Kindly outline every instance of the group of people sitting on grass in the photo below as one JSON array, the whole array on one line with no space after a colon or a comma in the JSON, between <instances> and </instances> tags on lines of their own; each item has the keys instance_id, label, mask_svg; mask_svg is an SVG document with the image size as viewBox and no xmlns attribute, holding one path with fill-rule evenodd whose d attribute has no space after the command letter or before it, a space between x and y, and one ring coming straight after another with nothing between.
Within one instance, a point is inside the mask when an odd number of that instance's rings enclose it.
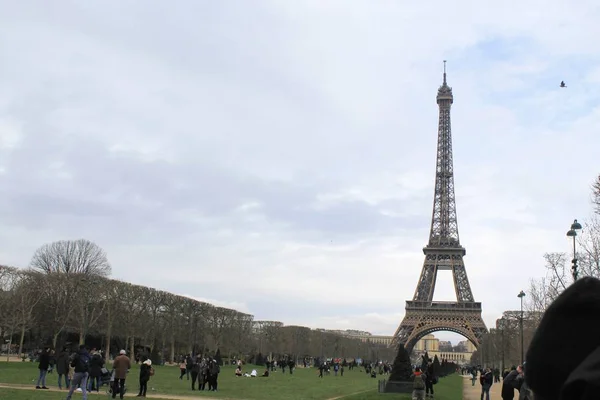
<instances>
[{"instance_id":1,"label":"group of people sitting on grass","mask_svg":"<svg viewBox=\"0 0 600 400\"><path fill-rule=\"evenodd\" d=\"M238 365L236 368L235 372L235 376L238 377L244 376L245 377L257 377L258 375L257 371L256 369L252 369L250 373L243 373L242 370L242 366ZM269 377L270 373L268 368L267 367L261 376L262 377Z\"/></svg>"}]
</instances>

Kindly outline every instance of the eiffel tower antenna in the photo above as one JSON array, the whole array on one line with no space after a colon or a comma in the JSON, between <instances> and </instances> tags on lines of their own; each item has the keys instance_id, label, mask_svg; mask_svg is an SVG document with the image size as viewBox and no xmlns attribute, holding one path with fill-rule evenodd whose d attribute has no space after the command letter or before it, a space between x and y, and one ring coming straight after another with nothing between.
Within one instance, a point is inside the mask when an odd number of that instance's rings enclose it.
<instances>
[{"instance_id":1,"label":"eiffel tower antenna","mask_svg":"<svg viewBox=\"0 0 600 400\"><path fill-rule=\"evenodd\" d=\"M454 99L452 89L447 83L446 60L444 60L443 84L438 88L436 99L439 109L438 134L434 196L431 226L428 244L423 250L425 257L421 273L412 301L406 301L406 314L395 334L393 344L403 344L409 352L420 338L435 331L446 330L461 334L476 346L487 329L481 317L481 303L475 302L467 276L463 258L466 254L465 248L461 246L459 238L455 197L451 123L451 108ZM456 301L446 302L433 302L437 274L441 270L452 270L456 296Z\"/></svg>"},{"instance_id":2,"label":"eiffel tower antenna","mask_svg":"<svg viewBox=\"0 0 600 400\"><path fill-rule=\"evenodd\" d=\"M444 65L444 69L443 80L443 84L445 85L447 84L446 77L446 64L447 60L445 60L443 61Z\"/></svg>"}]
</instances>

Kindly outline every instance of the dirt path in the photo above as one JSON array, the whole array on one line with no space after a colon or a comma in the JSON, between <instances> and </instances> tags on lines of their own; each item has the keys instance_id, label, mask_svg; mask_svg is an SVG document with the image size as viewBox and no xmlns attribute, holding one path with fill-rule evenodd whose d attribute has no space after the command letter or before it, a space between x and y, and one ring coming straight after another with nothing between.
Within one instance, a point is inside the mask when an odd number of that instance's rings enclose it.
<instances>
[{"instance_id":1,"label":"dirt path","mask_svg":"<svg viewBox=\"0 0 600 400\"><path fill-rule=\"evenodd\" d=\"M179 395L157 394L147 394L146 398L151 398L163 400L227 400L227 398L216 398L201 396L187 396ZM4 384L0 383L0 388L22 390L38 390L30 385ZM335 397L330 398L325 400L340 400L345 398L351 396L373 391L373 389L370 389ZM67 393L67 390L60 390L56 388L52 387L44 391ZM105 391L101 391L100 393L94 392L88 392L88 394L95 395L106 395Z\"/></svg>"},{"instance_id":2,"label":"dirt path","mask_svg":"<svg viewBox=\"0 0 600 400\"><path fill-rule=\"evenodd\" d=\"M174 395L162 394L147 394L146 398L151 398L163 400L190 400L194 399L209 400L228 400L225 398L220 398L220 399L208 397L200 396L193 397L193 396ZM0 383L0 388L22 390L39 390L29 385L17 385L13 384L9 385ZM67 390L60 390L56 388L50 388L44 391L67 393ZM106 396L106 391L94 392L88 392L88 394L95 395L102 395ZM126 395L126 397L131 397L131 395Z\"/></svg>"},{"instance_id":3,"label":"dirt path","mask_svg":"<svg viewBox=\"0 0 600 400\"><path fill-rule=\"evenodd\" d=\"M471 375L467 376L463 376L464 380L463 385L463 400L481 400L481 386L477 380L474 387L472 384ZM490 399L496 400L502 398L500 397L502 382L493 384L490 393Z\"/></svg>"}]
</instances>

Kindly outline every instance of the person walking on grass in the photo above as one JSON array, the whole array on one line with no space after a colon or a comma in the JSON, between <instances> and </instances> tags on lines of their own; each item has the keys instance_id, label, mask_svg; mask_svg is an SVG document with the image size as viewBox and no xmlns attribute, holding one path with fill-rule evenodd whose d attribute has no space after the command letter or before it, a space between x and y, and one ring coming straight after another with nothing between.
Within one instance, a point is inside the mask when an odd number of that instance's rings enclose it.
<instances>
[{"instance_id":1,"label":"person walking on grass","mask_svg":"<svg viewBox=\"0 0 600 400\"><path fill-rule=\"evenodd\" d=\"M115 399L118 391L121 400L124 398L125 390L125 383L127 375L131 367L131 363L130 359L126 355L126 351L121 349L120 355L115 358L113 362L114 376L114 384L113 389L112 398Z\"/></svg>"},{"instance_id":2,"label":"person walking on grass","mask_svg":"<svg viewBox=\"0 0 600 400\"><path fill-rule=\"evenodd\" d=\"M152 366L151 368L152 363L150 359L145 360L140 367L140 375L139 379L140 389L139 393L136 397L146 397L147 388L148 382L150 378L154 373Z\"/></svg>"},{"instance_id":3,"label":"person walking on grass","mask_svg":"<svg viewBox=\"0 0 600 400\"><path fill-rule=\"evenodd\" d=\"M87 382L89 374L89 367L90 355L84 345L81 345L79 351L74 356L70 365L74 367L74 374L66 400L71 400L74 391L79 387L81 388L83 400L87 400Z\"/></svg>"},{"instance_id":4,"label":"person walking on grass","mask_svg":"<svg viewBox=\"0 0 600 400\"><path fill-rule=\"evenodd\" d=\"M58 385L59 389L62 389L62 385L63 377L64 375L65 388L69 389L70 382L69 373L69 355L67 351L66 347L58 354L56 362L56 369L58 376Z\"/></svg>"},{"instance_id":5,"label":"person walking on grass","mask_svg":"<svg viewBox=\"0 0 600 400\"><path fill-rule=\"evenodd\" d=\"M39 375L36 386L36 389L50 389L46 385L46 378L48 371L50 367L50 357L49 348L45 347L42 351L39 358L39 363L38 367L39 371Z\"/></svg>"}]
</instances>

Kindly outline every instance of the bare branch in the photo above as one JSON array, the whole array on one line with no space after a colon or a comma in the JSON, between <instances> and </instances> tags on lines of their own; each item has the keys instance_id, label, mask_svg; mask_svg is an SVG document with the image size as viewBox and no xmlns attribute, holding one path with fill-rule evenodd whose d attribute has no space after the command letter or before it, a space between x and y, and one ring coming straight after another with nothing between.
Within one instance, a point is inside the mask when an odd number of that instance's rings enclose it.
<instances>
[{"instance_id":1,"label":"bare branch","mask_svg":"<svg viewBox=\"0 0 600 400\"><path fill-rule=\"evenodd\" d=\"M106 277L110 275L111 271L111 267L108 261L105 251L94 243L84 239L80 239L73 241L59 241L44 245L37 249L32 258L29 266L33 269L45 273L55 273L78 274L92 275Z\"/></svg>"},{"instance_id":2,"label":"bare branch","mask_svg":"<svg viewBox=\"0 0 600 400\"><path fill-rule=\"evenodd\" d=\"M582 276L590 276L600 278L600 215L594 215L584 224L584 228L578 237L579 251L578 255L580 271Z\"/></svg>"},{"instance_id":3,"label":"bare branch","mask_svg":"<svg viewBox=\"0 0 600 400\"><path fill-rule=\"evenodd\" d=\"M592 186L592 201L595 206L595 210L598 215L600 215L600 174L597 179L595 181Z\"/></svg>"},{"instance_id":4,"label":"bare branch","mask_svg":"<svg viewBox=\"0 0 600 400\"><path fill-rule=\"evenodd\" d=\"M547 253L543 255L546 262L546 268L551 272L550 285L551 286L557 289L561 292L570 284L571 278L566 266L566 255L563 253Z\"/></svg>"}]
</instances>

